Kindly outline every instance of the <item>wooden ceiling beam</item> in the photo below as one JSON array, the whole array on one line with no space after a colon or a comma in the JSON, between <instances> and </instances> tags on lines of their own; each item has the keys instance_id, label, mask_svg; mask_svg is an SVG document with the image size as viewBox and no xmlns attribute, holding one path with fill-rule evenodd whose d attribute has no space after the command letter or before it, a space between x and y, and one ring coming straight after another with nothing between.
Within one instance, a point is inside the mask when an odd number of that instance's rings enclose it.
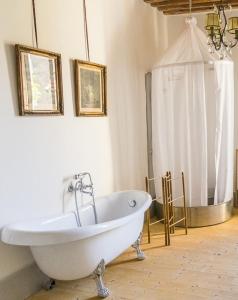
<instances>
[{"instance_id":1,"label":"wooden ceiling beam","mask_svg":"<svg viewBox=\"0 0 238 300\"><path fill-rule=\"evenodd\" d=\"M163 13L166 15L171 15L184 14L188 14L190 12L189 8L178 8L169 10L163 10ZM197 8L193 8L192 11L194 13L205 12L209 11L209 8L207 7L199 7ZM237 8L238 6L238 4L234 5L234 8Z\"/></svg>"},{"instance_id":2,"label":"wooden ceiling beam","mask_svg":"<svg viewBox=\"0 0 238 300\"><path fill-rule=\"evenodd\" d=\"M177 6L172 5L170 6L164 7L163 9L159 8L159 10L161 10L165 12L167 11L178 10L190 10L188 6L187 5L183 5ZM198 10L199 9L204 10L208 10L213 9L213 7L210 3L210 5L205 5L207 6L201 5L193 6L192 9L192 11Z\"/></svg>"},{"instance_id":3,"label":"wooden ceiling beam","mask_svg":"<svg viewBox=\"0 0 238 300\"><path fill-rule=\"evenodd\" d=\"M188 13L189 11L189 0L145 0L143 1L147 3L154 7L158 8L158 10L162 11L166 14L176 14L176 12L179 14L184 13ZM192 11L195 12L201 12L208 11L212 9L213 9L214 4L218 6L222 3L220 0L192 0ZM238 0L224 0L222 1L223 5L228 5L230 4L233 8L237 8L238 6Z\"/></svg>"},{"instance_id":4,"label":"wooden ceiling beam","mask_svg":"<svg viewBox=\"0 0 238 300\"><path fill-rule=\"evenodd\" d=\"M144 2L154 5L167 4L181 4L188 3L189 5L189 0L157 0L144 0ZM192 5L198 3L212 3L217 2L221 3L221 1L207 0L193 0L192 3ZM223 4L233 4L231 3L236 2L236 0L223 0Z\"/></svg>"},{"instance_id":5,"label":"wooden ceiling beam","mask_svg":"<svg viewBox=\"0 0 238 300\"><path fill-rule=\"evenodd\" d=\"M168 14L175 14L177 12L178 14L185 13L183 14L188 13L190 13L190 9L189 8L185 8L181 7L180 8L176 8L175 10L175 8L167 9L163 10L163 13L167 15ZM192 9L192 13L197 12L195 13L200 12L209 11L207 10L212 9L212 6L211 8L207 7L206 8L202 7L197 7L199 8L194 8Z\"/></svg>"},{"instance_id":6,"label":"wooden ceiling beam","mask_svg":"<svg viewBox=\"0 0 238 300\"><path fill-rule=\"evenodd\" d=\"M162 4L158 6L154 6L156 7L160 10L162 10L170 8L178 8L178 9L182 7L189 8L189 4L188 3L178 4L180 5L176 4L168 3L170 4L165 5L164 3L162 6ZM214 3L197 3L193 4L192 8L199 8L197 7L206 8L213 8L213 4L218 4L216 0ZM238 4L238 0L235 0L237 1L233 3L233 7Z\"/></svg>"},{"instance_id":7,"label":"wooden ceiling beam","mask_svg":"<svg viewBox=\"0 0 238 300\"><path fill-rule=\"evenodd\" d=\"M153 7L157 7L160 8L173 6L175 7L179 7L184 5L189 6L189 5L188 1L181 1L178 3L171 2L167 3L151 4ZM218 5L222 2L219 1L207 2L206 3L201 1L197 1L192 4L192 7L203 6L209 6ZM237 0L233 2L233 6L235 3L236 5L238 1ZM227 5L226 2L225 5Z\"/></svg>"},{"instance_id":8,"label":"wooden ceiling beam","mask_svg":"<svg viewBox=\"0 0 238 300\"><path fill-rule=\"evenodd\" d=\"M145 0L143 1L147 3L151 3L162 2L160 3L165 2L170 2L167 0Z\"/></svg>"}]
</instances>

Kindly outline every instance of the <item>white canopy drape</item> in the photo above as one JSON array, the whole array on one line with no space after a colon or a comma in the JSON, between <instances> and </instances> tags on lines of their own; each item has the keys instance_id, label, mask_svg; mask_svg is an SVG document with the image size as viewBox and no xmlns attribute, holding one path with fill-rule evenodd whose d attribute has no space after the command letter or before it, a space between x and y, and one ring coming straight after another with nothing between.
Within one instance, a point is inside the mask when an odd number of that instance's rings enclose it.
<instances>
[{"instance_id":1,"label":"white canopy drape","mask_svg":"<svg viewBox=\"0 0 238 300\"><path fill-rule=\"evenodd\" d=\"M220 61L208 53L205 34L197 27L195 19L188 19L186 28L173 47L168 50L158 67L153 70L152 75L152 139L154 176L158 177L164 174L167 170L171 170L174 174L178 174L183 170L185 174L187 191L188 206L208 206L208 197L214 198L214 204L220 203L231 200L233 195L233 139L234 123L233 116L234 112L233 71L233 62L229 60ZM156 188L158 194L160 191L160 185L158 181Z\"/></svg>"}]
</instances>

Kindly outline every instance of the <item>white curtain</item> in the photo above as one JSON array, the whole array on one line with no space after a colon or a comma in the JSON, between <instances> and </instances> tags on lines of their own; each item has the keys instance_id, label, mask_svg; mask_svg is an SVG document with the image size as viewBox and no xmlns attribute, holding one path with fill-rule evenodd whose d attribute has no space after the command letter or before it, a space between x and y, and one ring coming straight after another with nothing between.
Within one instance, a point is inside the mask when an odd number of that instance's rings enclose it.
<instances>
[{"instance_id":1,"label":"white curtain","mask_svg":"<svg viewBox=\"0 0 238 300\"><path fill-rule=\"evenodd\" d=\"M176 176L183 170L185 174L188 206L208 206L208 196L214 197L214 202L219 203L230 200L232 196L233 162L233 63L229 61L223 62L218 61L211 65L203 63L189 63L161 66L152 71L152 131L153 165L155 177L159 177L169 170ZM156 192L160 195L160 181L156 182ZM175 193L179 195L179 188L175 186Z\"/></svg>"},{"instance_id":2,"label":"white curtain","mask_svg":"<svg viewBox=\"0 0 238 300\"><path fill-rule=\"evenodd\" d=\"M229 201L233 196L233 173L234 141L234 76L233 63L228 61L219 61L215 63L215 67L218 85L217 93L216 98L217 103L216 118L216 148L215 154L216 176L215 203L221 203L225 201Z\"/></svg>"},{"instance_id":3,"label":"white curtain","mask_svg":"<svg viewBox=\"0 0 238 300\"><path fill-rule=\"evenodd\" d=\"M204 65L199 63L195 64L185 64L165 67L161 67L153 71L152 76L152 117L153 149L153 160L154 172L158 177L170 169L176 177L183 170L186 177L188 206L207 205L207 155L206 142L207 138L206 131L207 126L206 121L206 116L204 78ZM159 187L157 185L157 192Z\"/></svg>"},{"instance_id":4,"label":"white curtain","mask_svg":"<svg viewBox=\"0 0 238 300\"><path fill-rule=\"evenodd\" d=\"M209 197L216 204L231 200L233 195L233 157L234 147L233 143L234 129L234 101L233 62L228 58L222 61L217 59L216 53L212 54L208 52L205 34L199 29L195 18L186 18L185 23L185 28L177 40L166 52L162 58L158 67L152 71L152 149L154 176L158 178L168 170L172 172L177 177L183 169L185 175L188 206L207 206ZM160 181L156 181L156 193L160 195ZM174 193L179 194L179 188L175 185Z\"/></svg>"}]
</instances>

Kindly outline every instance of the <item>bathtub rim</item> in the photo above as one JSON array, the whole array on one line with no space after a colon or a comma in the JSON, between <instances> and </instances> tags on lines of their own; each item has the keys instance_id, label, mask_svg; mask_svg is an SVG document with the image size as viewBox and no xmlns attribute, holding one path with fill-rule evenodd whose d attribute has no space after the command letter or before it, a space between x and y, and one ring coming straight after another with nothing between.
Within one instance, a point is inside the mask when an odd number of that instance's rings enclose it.
<instances>
[{"instance_id":1,"label":"bathtub rim","mask_svg":"<svg viewBox=\"0 0 238 300\"><path fill-rule=\"evenodd\" d=\"M115 192L103 197L99 197L97 201L106 197L116 194L132 192L139 192L145 194L145 201L141 207L137 210L123 217L116 219L97 224L88 225L81 227L73 227L69 229L49 230L41 230L36 231L27 229L28 230L20 229L20 226L30 224L34 221L35 222L39 221L39 227L42 225L40 225L43 221L52 220L58 218L70 217L71 216L75 217L73 212L59 214L59 215L37 218L30 219L26 221L18 222L13 223L5 226L2 230L1 235L1 240L6 244L21 246L27 246L31 247L38 246L48 246L52 245L63 244L80 240L88 238L102 233L113 229L126 224L135 218L139 215L144 213L149 207L152 201L151 196L147 193L143 191L139 190L129 190L123 191Z\"/></svg>"}]
</instances>

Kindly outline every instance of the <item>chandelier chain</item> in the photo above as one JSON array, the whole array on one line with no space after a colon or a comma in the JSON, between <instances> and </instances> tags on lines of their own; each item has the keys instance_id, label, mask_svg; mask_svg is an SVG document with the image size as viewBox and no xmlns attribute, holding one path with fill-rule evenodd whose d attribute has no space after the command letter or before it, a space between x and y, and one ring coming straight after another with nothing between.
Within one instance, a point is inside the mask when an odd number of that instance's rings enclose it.
<instances>
[{"instance_id":1,"label":"chandelier chain","mask_svg":"<svg viewBox=\"0 0 238 300\"><path fill-rule=\"evenodd\" d=\"M192 13L192 0L189 0L189 5L190 17Z\"/></svg>"}]
</instances>

